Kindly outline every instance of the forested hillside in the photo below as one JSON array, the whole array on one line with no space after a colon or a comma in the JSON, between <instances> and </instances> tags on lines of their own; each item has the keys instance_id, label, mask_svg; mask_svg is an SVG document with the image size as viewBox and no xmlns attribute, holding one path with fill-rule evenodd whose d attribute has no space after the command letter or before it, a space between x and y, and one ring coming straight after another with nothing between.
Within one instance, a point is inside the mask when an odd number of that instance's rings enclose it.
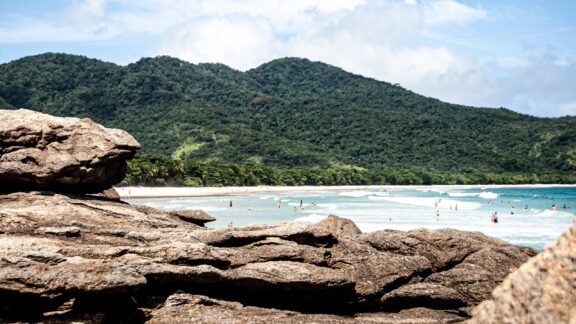
<instances>
[{"instance_id":1,"label":"forested hillside","mask_svg":"<svg viewBox=\"0 0 576 324\"><path fill-rule=\"evenodd\" d=\"M125 129L136 137L143 146L142 152L212 163L250 163L273 167L311 167L327 169L384 168L493 172L537 172L576 171L576 117L548 119L519 114L506 109L474 108L450 104L416 94L397 85L362 77L322 63L293 58L275 60L247 72L240 72L220 64L192 64L169 57L145 58L124 67L84 57L62 54L44 54L20 59L0 66L0 105L6 107L25 107L56 115L89 117L107 126Z\"/></svg>"}]
</instances>

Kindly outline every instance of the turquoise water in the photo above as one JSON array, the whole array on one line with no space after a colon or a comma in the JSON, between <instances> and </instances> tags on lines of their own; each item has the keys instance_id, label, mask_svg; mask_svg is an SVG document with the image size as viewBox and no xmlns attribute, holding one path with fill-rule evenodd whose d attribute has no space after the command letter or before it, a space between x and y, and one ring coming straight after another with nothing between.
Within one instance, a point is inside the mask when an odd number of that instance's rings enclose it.
<instances>
[{"instance_id":1,"label":"turquoise water","mask_svg":"<svg viewBox=\"0 0 576 324\"><path fill-rule=\"evenodd\" d=\"M450 228L471 231L479 231L518 245L527 246L540 250L569 227L576 212L576 186L572 187L535 187L448 189L432 187L428 189L345 190L262 193L228 196L180 198L132 199L126 201L167 210L186 209L202 209L217 218L216 222L208 223L209 227L226 227L230 221L235 226L244 226L252 224L278 224L289 221L317 222L332 214L352 219L363 232L387 229L408 230L424 227L429 229ZM493 211L498 212L499 220L497 224L490 222L490 216ZM557 210L552 210L553 203L557 206ZM304 206L301 210L300 200ZM232 207L228 206L232 200Z\"/></svg>"}]
</instances>

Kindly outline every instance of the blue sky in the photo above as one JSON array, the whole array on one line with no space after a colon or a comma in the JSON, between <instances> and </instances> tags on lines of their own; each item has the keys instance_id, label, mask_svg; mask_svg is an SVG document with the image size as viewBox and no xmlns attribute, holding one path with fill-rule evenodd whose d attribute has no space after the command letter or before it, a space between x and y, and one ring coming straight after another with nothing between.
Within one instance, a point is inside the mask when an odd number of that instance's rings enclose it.
<instances>
[{"instance_id":1,"label":"blue sky","mask_svg":"<svg viewBox=\"0 0 576 324\"><path fill-rule=\"evenodd\" d=\"M576 2L532 0L512 1L430 0L95 0L21 0L17 1L0 1L0 63L43 52L61 52L84 55L120 64L128 64L146 56L170 55L192 62L219 62L240 70L246 70L276 58L290 56L304 57L332 64L352 72L401 85L416 92L450 102L474 106L503 107L532 115L553 117L576 114Z\"/></svg>"}]
</instances>

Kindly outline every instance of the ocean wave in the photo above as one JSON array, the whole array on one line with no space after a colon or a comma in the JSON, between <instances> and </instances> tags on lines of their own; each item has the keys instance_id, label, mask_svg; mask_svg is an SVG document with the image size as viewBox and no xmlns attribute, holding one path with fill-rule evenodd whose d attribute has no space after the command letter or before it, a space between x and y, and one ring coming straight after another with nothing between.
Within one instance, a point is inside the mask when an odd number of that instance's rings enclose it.
<instances>
[{"instance_id":1,"label":"ocean wave","mask_svg":"<svg viewBox=\"0 0 576 324\"><path fill-rule=\"evenodd\" d=\"M313 223L317 223L321 221L327 217L327 215L317 214L311 214L309 215L300 217L295 219L294 221L299 222Z\"/></svg>"},{"instance_id":2,"label":"ocean wave","mask_svg":"<svg viewBox=\"0 0 576 324\"><path fill-rule=\"evenodd\" d=\"M377 200L386 201L410 205L421 206L425 206L433 208L445 209L456 208L464 210L477 209L481 207L480 203L460 201L458 200L442 199L440 200L436 198L430 197L378 197L372 196L367 198L370 200Z\"/></svg>"},{"instance_id":3,"label":"ocean wave","mask_svg":"<svg viewBox=\"0 0 576 324\"><path fill-rule=\"evenodd\" d=\"M448 196L453 197L478 197L486 199L494 199L498 198L499 195L497 193L491 192L470 193L460 192L450 192L449 191Z\"/></svg>"},{"instance_id":4,"label":"ocean wave","mask_svg":"<svg viewBox=\"0 0 576 324\"><path fill-rule=\"evenodd\" d=\"M369 196L373 194L373 192L369 191L351 191L347 192L342 192L338 194L342 196L355 197L359 198L362 197Z\"/></svg>"},{"instance_id":5,"label":"ocean wave","mask_svg":"<svg viewBox=\"0 0 576 324\"><path fill-rule=\"evenodd\" d=\"M431 188L427 188L425 189L416 189L416 191L425 192L433 192L442 194L447 193L446 189Z\"/></svg>"},{"instance_id":6,"label":"ocean wave","mask_svg":"<svg viewBox=\"0 0 576 324\"><path fill-rule=\"evenodd\" d=\"M541 217L550 217L554 216L567 217L572 217L575 215L574 214L567 212L556 210L542 210L544 211L535 210L532 215L534 216Z\"/></svg>"},{"instance_id":7,"label":"ocean wave","mask_svg":"<svg viewBox=\"0 0 576 324\"><path fill-rule=\"evenodd\" d=\"M455 192L451 192L447 194L449 195L447 196L454 197L468 197L479 196L479 193L469 193Z\"/></svg>"},{"instance_id":8,"label":"ocean wave","mask_svg":"<svg viewBox=\"0 0 576 324\"><path fill-rule=\"evenodd\" d=\"M258 198L260 199L265 200L274 199L272 200L277 200L280 198L277 196L262 196L260 197Z\"/></svg>"}]
</instances>

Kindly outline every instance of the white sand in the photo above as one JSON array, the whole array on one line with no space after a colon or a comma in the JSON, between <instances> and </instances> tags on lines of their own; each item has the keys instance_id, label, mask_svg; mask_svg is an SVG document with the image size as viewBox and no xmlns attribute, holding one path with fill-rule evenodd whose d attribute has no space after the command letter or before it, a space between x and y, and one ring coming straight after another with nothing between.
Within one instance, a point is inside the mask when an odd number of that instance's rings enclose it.
<instances>
[{"instance_id":1,"label":"white sand","mask_svg":"<svg viewBox=\"0 0 576 324\"><path fill-rule=\"evenodd\" d=\"M382 185L360 186L266 186L244 187L117 187L115 188L122 198L150 198L173 197L215 196L232 195L236 195L261 192L311 191L342 190L401 189L441 189L494 188L517 187L545 187L576 186L574 185L553 185L534 184L530 185Z\"/></svg>"}]
</instances>

